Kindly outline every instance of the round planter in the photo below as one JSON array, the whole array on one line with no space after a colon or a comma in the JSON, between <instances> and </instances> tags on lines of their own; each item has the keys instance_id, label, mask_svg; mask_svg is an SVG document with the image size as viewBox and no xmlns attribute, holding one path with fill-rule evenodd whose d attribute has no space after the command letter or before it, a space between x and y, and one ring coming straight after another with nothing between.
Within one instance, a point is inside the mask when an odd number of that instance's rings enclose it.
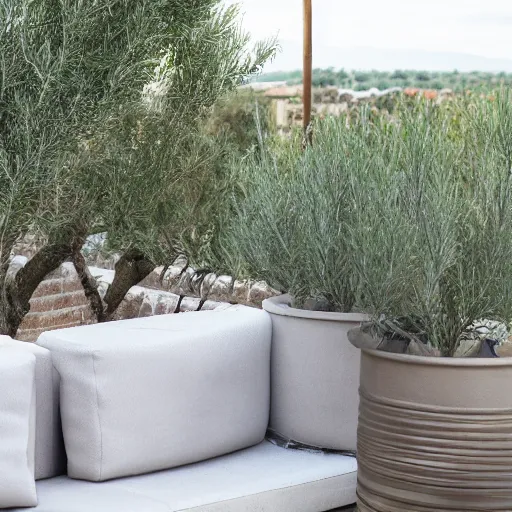
<instances>
[{"instance_id":1,"label":"round planter","mask_svg":"<svg viewBox=\"0 0 512 512\"><path fill-rule=\"evenodd\" d=\"M285 295L263 301L263 309L269 313L272 319L271 402L270 428L285 438L316 447L338 450L355 450L357 431L358 398L360 351L351 345L346 333L366 319L366 315L306 311L290 307L291 298Z\"/></svg>"},{"instance_id":2,"label":"round planter","mask_svg":"<svg viewBox=\"0 0 512 512\"><path fill-rule=\"evenodd\" d=\"M512 394L508 387L512 381L512 358L488 359L418 357L363 350L361 362L360 410L358 432L358 504L360 512L512 511Z\"/></svg>"}]
</instances>

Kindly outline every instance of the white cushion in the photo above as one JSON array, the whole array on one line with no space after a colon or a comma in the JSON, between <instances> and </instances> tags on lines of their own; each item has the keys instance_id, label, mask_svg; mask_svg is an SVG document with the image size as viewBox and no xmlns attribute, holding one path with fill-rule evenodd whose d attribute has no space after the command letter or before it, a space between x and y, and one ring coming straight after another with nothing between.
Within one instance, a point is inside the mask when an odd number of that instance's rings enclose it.
<instances>
[{"instance_id":1,"label":"white cushion","mask_svg":"<svg viewBox=\"0 0 512 512\"><path fill-rule=\"evenodd\" d=\"M153 474L120 479L102 483L76 481L61 477L38 483L39 506L33 512L257 512L319 512L333 509L354 503L356 499L356 476L357 464L355 459L339 455L310 453L284 449L264 442L256 446L214 459Z\"/></svg>"},{"instance_id":2,"label":"white cushion","mask_svg":"<svg viewBox=\"0 0 512 512\"><path fill-rule=\"evenodd\" d=\"M37 500L34 472L35 424L35 356L22 351L3 347L0 351L0 508L36 506Z\"/></svg>"},{"instance_id":3,"label":"white cushion","mask_svg":"<svg viewBox=\"0 0 512 512\"><path fill-rule=\"evenodd\" d=\"M36 480L57 476L65 472L65 457L59 411L58 384L58 376L53 367L51 354L48 350L33 343L14 340L7 336L0 336L0 347L8 347L22 350L35 356L36 408L35 474Z\"/></svg>"},{"instance_id":4,"label":"white cushion","mask_svg":"<svg viewBox=\"0 0 512 512\"><path fill-rule=\"evenodd\" d=\"M147 496L132 492L110 487L110 481L105 484L75 480L62 476L37 482L38 499L39 503L37 507L32 509L15 509L8 512L169 512L168 507L157 500Z\"/></svg>"},{"instance_id":5,"label":"white cushion","mask_svg":"<svg viewBox=\"0 0 512 512\"><path fill-rule=\"evenodd\" d=\"M161 470L210 458L254 445L262 441L268 424L269 410L269 379L271 324L266 312L248 308L235 311L187 313L147 319L144 323L125 321L46 332L40 338L38 343L49 349L61 379L61 413L68 463L68 475L74 478L97 481Z\"/></svg>"}]
</instances>

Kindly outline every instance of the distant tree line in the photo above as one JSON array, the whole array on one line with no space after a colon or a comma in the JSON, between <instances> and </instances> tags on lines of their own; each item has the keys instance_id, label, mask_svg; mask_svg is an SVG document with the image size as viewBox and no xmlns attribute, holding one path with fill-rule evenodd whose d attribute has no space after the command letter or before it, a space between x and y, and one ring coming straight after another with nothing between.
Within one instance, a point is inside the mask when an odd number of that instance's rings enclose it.
<instances>
[{"instance_id":1,"label":"distant tree line","mask_svg":"<svg viewBox=\"0 0 512 512\"><path fill-rule=\"evenodd\" d=\"M375 70L367 71L349 71L332 67L325 69L318 68L313 70L313 86L318 87L326 87L333 86L358 90L365 90L375 87L381 90L393 87L413 87L433 89L449 88L458 91L469 88L494 87L501 84L512 85L512 73L495 73L474 71L470 72L460 72L456 70L448 72L435 72L411 70L379 71ZM269 81L285 81L289 85L296 85L302 83L302 70L294 71L280 71L263 74L256 79L260 82Z\"/></svg>"}]
</instances>

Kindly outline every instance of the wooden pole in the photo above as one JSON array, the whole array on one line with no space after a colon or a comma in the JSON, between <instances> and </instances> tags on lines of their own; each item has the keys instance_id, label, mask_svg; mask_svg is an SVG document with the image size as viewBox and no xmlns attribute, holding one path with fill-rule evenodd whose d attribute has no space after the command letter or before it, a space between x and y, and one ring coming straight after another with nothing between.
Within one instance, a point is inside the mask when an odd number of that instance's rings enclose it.
<instances>
[{"instance_id":1,"label":"wooden pole","mask_svg":"<svg viewBox=\"0 0 512 512\"><path fill-rule=\"evenodd\" d=\"M311 144L312 140L311 121L312 95L312 0L304 0L304 38L303 43L304 47L303 58L303 118L304 140L304 146Z\"/></svg>"}]
</instances>

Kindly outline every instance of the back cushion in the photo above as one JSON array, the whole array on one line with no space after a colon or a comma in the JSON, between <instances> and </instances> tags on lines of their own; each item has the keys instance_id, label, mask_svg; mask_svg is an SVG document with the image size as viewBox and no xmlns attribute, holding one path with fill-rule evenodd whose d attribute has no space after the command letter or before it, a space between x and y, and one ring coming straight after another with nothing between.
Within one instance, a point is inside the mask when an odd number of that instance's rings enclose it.
<instances>
[{"instance_id":1,"label":"back cushion","mask_svg":"<svg viewBox=\"0 0 512 512\"><path fill-rule=\"evenodd\" d=\"M234 311L188 313L74 328L44 333L37 342L51 350L54 363L61 376L61 413L68 463L68 475L74 478L97 481L161 470L210 458L254 445L262 441L268 424L269 408L269 376L271 325L266 312L242 307Z\"/></svg>"},{"instance_id":2,"label":"back cushion","mask_svg":"<svg viewBox=\"0 0 512 512\"><path fill-rule=\"evenodd\" d=\"M35 370L36 392L36 435L35 458L35 480L50 478L61 474L65 471L65 457L59 413L59 389L58 376L53 367L51 353L47 350L33 343L18 341L6 336L0 336L0 348L7 347L19 349L35 356L36 363Z\"/></svg>"},{"instance_id":3,"label":"back cushion","mask_svg":"<svg viewBox=\"0 0 512 512\"><path fill-rule=\"evenodd\" d=\"M0 351L0 508L19 507L28 507L37 505L36 489L34 475L35 421L36 412L35 407L35 359L33 355L15 349L2 347Z\"/></svg>"}]
</instances>

